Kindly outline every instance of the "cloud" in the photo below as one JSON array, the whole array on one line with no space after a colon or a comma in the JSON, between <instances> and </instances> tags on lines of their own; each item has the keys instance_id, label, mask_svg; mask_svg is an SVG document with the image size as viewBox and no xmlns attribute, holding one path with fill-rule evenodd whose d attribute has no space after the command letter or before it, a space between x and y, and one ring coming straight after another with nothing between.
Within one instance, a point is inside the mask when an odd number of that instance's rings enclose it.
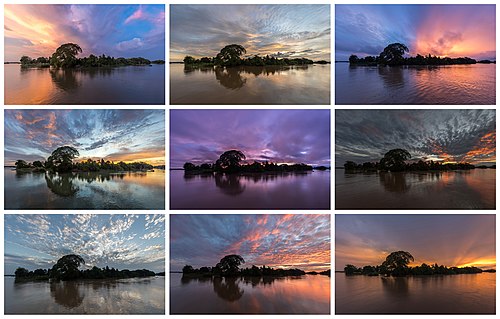
<instances>
[{"instance_id":1,"label":"cloud","mask_svg":"<svg viewBox=\"0 0 500 319\"><path fill-rule=\"evenodd\" d=\"M87 268L94 266L102 267L107 265L121 268L144 268L151 267L162 271L165 254L163 245L165 232L165 221L158 221L147 234L144 228L146 215L38 215L7 215L5 224L6 234L6 254L10 259L6 261L6 268L12 272L17 267L49 267L65 254L77 254L83 257Z\"/></svg>"},{"instance_id":2,"label":"cloud","mask_svg":"<svg viewBox=\"0 0 500 319\"><path fill-rule=\"evenodd\" d=\"M117 45L117 49L121 51L128 51L132 49L135 49L143 47L144 45L143 41L139 38L133 38L133 39L125 41L119 42Z\"/></svg>"},{"instance_id":3,"label":"cloud","mask_svg":"<svg viewBox=\"0 0 500 319\"><path fill-rule=\"evenodd\" d=\"M330 265L330 221L328 215L171 215L170 223L171 227L171 270L181 269L187 263L194 267L213 266L224 256L230 254L239 254L244 258L248 267L252 265L279 267L298 268L309 270L328 269Z\"/></svg>"},{"instance_id":4,"label":"cloud","mask_svg":"<svg viewBox=\"0 0 500 319\"><path fill-rule=\"evenodd\" d=\"M379 161L388 150L398 148L407 149L411 154L413 160L426 159L453 161L466 161L474 164L496 161L496 132L495 110L347 110L337 110L336 113L335 158L337 166L342 165L347 161L363 162L372 161Z\"/></svg>"}]
</instances>

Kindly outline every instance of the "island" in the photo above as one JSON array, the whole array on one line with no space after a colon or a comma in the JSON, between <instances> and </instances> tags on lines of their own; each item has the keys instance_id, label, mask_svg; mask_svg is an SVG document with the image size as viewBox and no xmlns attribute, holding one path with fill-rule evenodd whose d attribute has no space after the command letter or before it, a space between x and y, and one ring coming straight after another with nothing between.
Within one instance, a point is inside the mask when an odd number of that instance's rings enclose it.
<instances>
[{"instance_id":1,"label":"island","mask_svg":"<svg viewBox=\"0 0 500 319\"><path fill-rule=\"evenodd\" d=\"M15 162L16 172L21 173L27 173L31 172L35 173L40 172L58 173L71 172L122 172L139 171L141 172L150 171L156 168L164 168L164 164L157 167L144 162L136 162L126 163L122 161L115 163L112 161L105 161L102 158L100 161L89 158L85 161L73 163L73 160L79 156L79 152L74 147L68 146L62 146L53 151L46 161L34 161L30 164L24 160L20 159Z\"/></svg>"},{"instance_id":2,"label":"island","mask_svg":"<svg viewBox=\"0 0 500 319\"><path fill-rule=\"evenodd\" d=\"M237 44L230 44L221 49L219 53L214 57L204 57L197 59L191 56L186 56L183 60L185 67L223 66L225 67L242 66L292 66L299 65L322 64L329 64L330 62L323 60L315 61L305 58L279 58L280 54L279 51L276 56L271 56L267 55L263 57L256 55L246 58L241 58L242 55L247 53L246 49L241 45Z\"/></svg>"},{"instance_id":3,"label":"island","mask_svg":"<svg viewBox=\"0 0 500 319\"><path fill-rule=\"evenodd\" d=\"M390 276L397 277L416 275L446 275L469 274L475 274L485 272L495 273L496 269L491 269L483 270L474 266L456 267L449 267L436 264L430 265L423 263L419 266L408 266L409 263L414 261L414 257L409 252L403 251L396 251L389 254L381 265L375 266L368 265L359 268L351 264L347 264L344 269L345 275L350 276L355 275L378 276L380 275L390 277Z\"/></svg>"},{"instance_id":4,"label":"island","mask_svg":"<svg viewBox=\"0 0 500 319\"><path fill-rule=\"evenodd\" d=\"M420 65L451 65L468 64L485 63L483 64L495 63L495 61L485 60L475 61L477 60L467 57L460 57L456 58L433 56L429 54L425 56L418 54L414 57L404 57L405 52L409 52L409 48L405 44L399 43L392 43L385 47L383 51L377 56L368 56L361 58L354 54L349 57L349 64L355 66L390 66L413 65L417 66Z\"/></svg>"},{"instance_id":5,"label":"island","mask_svg":"<svg viewBox=\"0 0 500 319\"><path fill-rule=\"evenodd\" d=\"M239 266L246 261L239 255L233 254L231 255L227 255L220 260L214 267L203 267L195 269L190 265L185 265L182 270L183 278L214 277L277 277L296 276L300 276L308 274L313 275L324 275L330 277L330 270L326 270L321 272L306 272L297 268L291 269L275 269L264 265L260 267L254 265L250 268L239 269Z\"/></svg>"},{"instance_id":6,"label":"island","mask_svg":"<svg viewBox=\"0 0 500 319\"><path fill-rule=\"evenodd\" d=\"M156 274L155 272L146 269L134 270L130 270L126 269L120 270L113 268L109 268L108 266L101 268L94 266L90 269L81 270L78 268L86 263L81 256L74 254L62 256L53 267L49 269L38 269L31 271L21 267L18 267L15 272L15 282L17 283L35 281L45 281L54 280L69 281L83 279L120 279L141 277L164 276L164 272Z\"/></svg>"},{"instance_id":7,"label":"island","mask_svg":"<svg viewBox=\"0 0 500 319\"><path fill-rule=\"evenodd\" d=\"M406 149L392 149L386 153L382 159L378 162L367 162L360 164L358 164L352 161L346 161L343 168L344 168L346 172L353 173L358 173L374 171L388 171L392 172L415 171L437 171L460 170L469 170L477 168L483 169L490 168L495 169L496 165L489 166L481 165L477 166L466 162L461 163L449 162L444 163L439 161L432 161L434 160L425 161L421 159L412 163L406 163L406 161L411 159L411 155Z\"/></svg>"},{"instance_id":8,"label":"island","mask_svg":"<svg viewBox=\"0 0 500 319\"><path fill-rule=\"evenodd\" d=\"M199 174L226 173L255 173L278 172L303 172L315 170L326 170L330 167L322 166L315 167L303 163L291 164L278 164L266 161L267 162L262 163L255 161L251 164L240 164L241 161L246 159L244 153L238 150L229 150L220 155L219 159L214 163L204 163L200 165L196 165L190 162L186 162L183 166L184 171L186 175Z\"/></svg>"},{"instance_id":9,"label":"island","mask_svg":"<svg viewBox=\"0 0 500 319\"><path fill-rule=\"evenodd\" d=\"M157 60L151 61L143 57L125 58L121 57L117 58L105 55L97 56L91 54L87 57L80 58L76 57L83 52L82 48L77 44L73 43L66 43L58 47L51 57L44 57L32 58L28 56L21 56L20 61L21 67L26 68L47 68L51 67L56 68L80 68L109 67L132 66L149 66L152 64L165 64L165 60Z\"/></svg>"}]
</instances>

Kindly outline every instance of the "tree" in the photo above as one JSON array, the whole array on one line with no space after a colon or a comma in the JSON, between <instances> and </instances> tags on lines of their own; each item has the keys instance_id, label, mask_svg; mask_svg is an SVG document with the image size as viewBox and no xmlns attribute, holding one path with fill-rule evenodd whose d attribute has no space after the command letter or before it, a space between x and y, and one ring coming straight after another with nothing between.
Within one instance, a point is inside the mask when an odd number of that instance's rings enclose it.
<instances>
[{"instance_id":1,"label":"tree","mask_svg":"<svg viewBox=\"0 0 500 319\"><path fill-rule=\"evenodd\" d=\"M51 277L58 279L65 280L70 280L79 278L81 274L78 268L80 265L85 263L84 259L80 255L71 254L70 255L66 255L60 258L57 262L52 268Z\"/></svg>"},{"instance_id":2,"label":"tree","mask_svg":"<svg viewBox=\"0 0 500 319\"><path fill-rule=\"evenodd\" d=\"M220 53L218 53L215 59L217 64L224 66L234 66L241 65L242 61L240 57L242 54L246 53L246 49L242 46L237 44L228 45L221 49Z\"/></svg>"},{"instance_id":3,"label":"tree","mask_svg":"<svg viewBox=\"0 0 500 319\"><path fill-rule=\"evenodd\" d=\"M17 160L15 163L16 169L18 169L29 168L30 166L26 161L22 160Z\"/></svg>"},{"instance_id":4,"label":"tree","mask_svg":"<svg viewBox=\"0 0 500 319\"><path fill-rule=\"evenodd\" d=\"M62 45L58 48L56 50L52 55L50 60L50 64L55 67L70 68L75 66L78 60L77 57L78 54L84 52L78 44L71 43L67 43Z\"/></svg>"},{"instance_id":5,"label":"tree","mask_svg":"<svg viewBox=\"0 0 500 319\"><path fill-rule=\"evenodd\" d=\"M355 64L359 62L359 59L357 55L351 55L349 58L349 63L351 64Z\"/></svg>"},{"instance_id":6,"label":"tree","mask_svg":"<svg viewBox=\"0 0 500 319\"><path fill-rule=\"evenodd\" d=\"M32 59L28 56L22 56L20 60L22 66L23 65L27 65L32 63Z\"/></svg>"},{"instance_id":7,"label":"tree","mask_svg":"<svg viewBox=\"0 0 500 319\"><path fill-rule=\"evenodd\" d=\"M28 277L29 273L30 272L26 269L21 267L18 267L15 272L15 277L18 278Z\"/></svg>"},{"instance_id":8,"label":"tree","mask_svg":"<svg viewBox=\"0 0 500 319\"><path fill-rule=\"evenodd\" d=\"M355 162L351 161L346 161L345 165L344 163L344 168L346 171L349 170L353 170L357 169L357 164Z\"/></svg>"},{"instance_id":9,"label":"tree","mask_svg":"<svg viewBox=\"0 0 500 319\"><path fill-rule=\"evenodd\" d=\"M229 150L220 155L219 159L216 162L216 167L221 169L224 170L233 170L239 167L240 165L240 161L246 159L246 157L241 151L235 150Z\"/></svg>"},{"instance_id":10,"label":"tree","mask_svg":"<svg viewBox=\"0 0 500 319\"><path fill-rule=\"evenodd\" d=\"M414 261L414 257L408 252L404 251L397 251L393 252L387 256L385 261L383 262L382 266L384 273L389 274L395 276L402 276L408 274L408 265L410 261Z\"/></svg>"},{"instance_id":11,"label":"tree","mask_svg":"<svg viewBox=\"0 0 500 319\"><path fill-rule=\"evenodd\" d=\"M183 60L184 64L193 64L195 63L195 59L191 56L185 56L185 58Z\"/></svg>"},{"instance_id":12,"label":"tree","mask_svg":"<svg viewBox=\"0 0 500 319\"><path fill-rule=\"evenodd\" d=\"M194 271L193 267L190 265L185 265L182 270L183 274L193 273Z\"/></svg>"},{"instance_id":13,"label":"tree","mask_svg":"<svg viewBox=\"0 0 500 319\"><path fill-rule=\"evenodd\" d=\"M379 58L381 63L391 65L397 65L401 64L404 60L403 56L405 52L409 52L409 49L404 44L398 43L393 43L391 44L390 44L380 53Z\"/></svg>"},{"instance_id":14,"label":"tree","mask_svg":"<svg viewBox=\"0 0 500 319\"><path fill-rule=\"evenodd\" d=\"M184 170L186 171L195 170L196 168L197 167L193 164L189 162L186 162L183 166Z\"/></svg>"},{"instance_id":15,"label":"tree","mask_svg":"<svg viewBox=\"0 0 500 319\"><path fill-rule=\"evenodd\" d=\"M352 275L358 272L359 272L358 268L355 266L351 264L347 264L344 268L345 275Z\"/></svg>"},{"instance_id":16,"label":"tree","mask_svg":"<svg viewBox=\"0 0 500 319\"><path fill-rule=\"evenodd\" d=\"M33 166L39 168L43 167L43 163L42 162L37 160L38 161L34 161L32 164Z\"/></svg>"},{"instance_id":17,"label":"tree","mask_svg":"<svg viewBox=\"0 0 500 319\"><path fill-rule=\"evenodd\" d=\"M407 150L401 149L394 149L387 152L381 160L380 165L382 169L390 171L400 171L404 170L406 165L405 161L411 158L411 154Z\"/></svg>"},{"instance_id":18,"label":"tree","mask_svg":"<svg viewBox=\"0 0 500 319\"><path fill-rule=\"evenodd\" d=\"M79 152L74 148L70 146L64 146L58 148L52 152L51 156L47 160L49 167L53 167L56 171L60 172L64 172L71 171L73 165L72 160L79 156Z\"/></svg>"},{"instance_id":19,"label":"tree","mask_svg":"<svg viewBox=\"0 0 500 319\"><path fill-rule=\"evenodd\" d=\"M245 263L244 259L241 256L237 255L228 255L224 257L223 257L217 265L216 268L219 268L223 276L224 275L234 275L238 274L239 270L239 266L244 263Z\"/></svg>"}]
</instances>

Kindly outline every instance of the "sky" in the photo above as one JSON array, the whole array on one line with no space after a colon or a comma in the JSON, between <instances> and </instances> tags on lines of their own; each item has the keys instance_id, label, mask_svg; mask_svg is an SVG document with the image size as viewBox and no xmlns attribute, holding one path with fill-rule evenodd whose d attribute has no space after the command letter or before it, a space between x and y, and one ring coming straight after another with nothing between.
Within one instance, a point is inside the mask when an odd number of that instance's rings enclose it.
<instances>
[{"instance_id":1,"label":"sky","mask_svg":"<svg viewBox=\"0 0 500 319\"><path fill-rule=\"evenodd\" d=\"M380 265L391 252L403 250L409 252L416 260L409 265L432 264L436 263L449 267L456 266L460 267L469 266L474 266L484 269L496 268L496 256L495 215L478 214L418 215L385 215L381 214L361 215L348 215L341 214L335 216L335 262L336 270L343 270L346 264L352 264L358 267L369 265Z\"/></svg>"},{"instance_id":2,"label":"sky","mask_svg":"<svg viewBox=\"0 0 500 319\"><path fill-rule=\"evenodd\" d=\"M305 214L277 215L251 214L237 215L208 215L170 215L170 271L179 271L187 264L197 268L205 266L214 267L225 255L236 254L242 256L246 263L239 268L264 265L275 268L297 268L307 271L321 271L330 269L330 214L316 215Z\"/></svg>"},{"instance_id":3,"label":"sky","mask_svg":"<svg viewBox=\"0 0 500 319\"><path fill-rule=\"evenodd\" d=\"M389 150L399 148L406 149L412 156L412 160L431 160L445 162L467 162L472 164L491 165L496 164L496 127L495 110L424 110L336 110L335 125L335 153L336 167L342 166L346 161L353 161L358 163L379 161Z\"/></svg>"},{"instance_id":4,"label":"sky","mask_svg":"<svg viewBox=\"0 0 500 319\"><path fill-rule=\"evenodd\" d=\"M181 168L185 162L191 162L198 165L204 163L214 163L223 152L237 148L245 154L247 163L259 162L288 163L304 163L312 165L330 165L330 110L171 110L170 115L170 156L171 168Z\"/></svg>"},{"instance_id":5,"label":"sky","mask_svg":"<svg viewBox=\"0 0 500 319\"><path fill-rule=\"evenodd\" d=\"M26 55L34 58L42 56L47 57L51 56L59 46L65 43L76 43L84 50L80 56L87 56L91 54L130 58L135 57L142 57L153 60L158 59L165 60L165 5L63 5L5 4L4 9L5 61L19 61L22 56Z\"/></svg>"},{"instance_id":6,"label":"sky","mask_svg":"<svg viewBox=\"0 0 500 319\"><path fill-rule=\"evenodd\" d=\"M462 57L466 56L470 58L496 60L495 5L335 5L335 61L346 61L352 53L361 57L379 55L387 45L396 42L405 44L409 48L411 56L430 54L443 57Z\"/></svg>"},{"instance_id":7,"label":"sky","mask_svg":"<svg viewBox=\"0 0 500 319\"><path fill-rule=\"evenodd\" d=\"M165 271L165 215L143 215L101 214L97 215L85 214L71 214L67 215L53 214L34 214L20 215L6 214L5 219L5 274L14 274L16 267L22 267L30 270L51 268L62 256L69 254L76 254L82 256L86 263L80 269L88 269L94 266L101 268L107 266L123 270L148 269L156 272Z\"/></svg>"},{"instance_id":8,"label":"sky","mask_svg":"<svg viewBox=\"0 0 500 319\"><path fill-rule=\"evenodd\" d=\"M121 161L128 162L144 161L153 165L165 165L165 110L139 110L95 109L75 110L5 110L4 116L5 130L4 153L6 165L13 165L16 160L22 159L28 162L32 162L36 160L44 161L56 148L64 146L72 146L79 151L80 157L74 160L79 161L91 158L95 160L102 159L117 162Z\"/></svg>"},{"instance_id":9,"label":"sky","mask_svg":"<svg viewBox=\"0 0 500 319\"><path fill-rule=\"evenodd\" d=\"M224 46L231 44L241 44L247 51L247 56L259 55L263 56L268 55L283 58L306 58L314 60L330 60L330 5L170 5L170 57L172 62L181 61L187 55L199 58L204 56L215 57Z\"/></svg>"}]
</instances>

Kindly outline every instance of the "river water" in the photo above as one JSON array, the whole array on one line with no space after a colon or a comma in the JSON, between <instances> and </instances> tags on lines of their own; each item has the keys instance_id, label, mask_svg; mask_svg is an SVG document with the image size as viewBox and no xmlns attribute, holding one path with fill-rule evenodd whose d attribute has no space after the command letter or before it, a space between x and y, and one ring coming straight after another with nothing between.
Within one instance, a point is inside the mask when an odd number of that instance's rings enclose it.
<instances>
[{"instance_id":1,"label":"river water","mask_svg":"<svg viewBox=\"0 0 500 319\"><path fill-rule=\"evenodd\" d=\"M241 174L215 174L185 175L183 170L170 170L170 209L330 209L330 171L321 171L286 173L273 174L269 173Z\"/></svg>"},{"instance_id":2,"label":"river water","mask_svg":"<svg viewBox=\"0 0 500 319\"><path fill-rule=\"evenodd\" d=\"M467 104L495 105L496 95L495 91L496 87L495 80L496 71L495 64L454 65L450 66L413 66L389 67L351 66L347 63L335 63L335 104L456 104L460 105Z\"/></svg>"},{"instance_id":3,"label":"river water","mask_svg":"<svg viewBox=\"0 0 500 319\"><path fill-rule=\"evenodd\" d=\"M279 278L269 277L229 278L199 278L183 279L181 274L173 272L170 276L170 314L330 314L330 277L319 275L308 275L293 277L283 277Z\"/></svg>"},{"instance_id":4,"label":"river water","mask_svg":"<svg viewBox=\"0 0 500 319\"><path fill-rule=\"evenodd\" d=\"M294 104L323 105L330 104L330 65L286 66L268 66L262 67L252 66L233 67L229 68L213 67L194 68L190 67L185 68L183 64L170 64L170 104Z\"/></svg>"},{"instance_id":5,"label":"river water","mask_svg":"<svg viewBox=\"0 0 500 319\"><path fill-rule=\"evenodd\" d=\"M60 282L53 282L43 281L37 282L15 283L13 277L5 277L5 314L140 314L165 314L165 277L134 278L113 280L109 279L99 280L87 280Z\"/></svg>"},{"instance_id":6,"label":"river water","mask_svg":"<svg viewBox=\"0 0 500 319\"><path fill-rule=\"evenodd\" d=\"M347 173L342 169L335 169L335 209L495 209L496 169L480 169L457 171L427 172L403 172L391 173L387 172Z\"/></svg>"},{"instance_id":7,"label":"river water","mask_svg":"<svg viewBox=\"0 0 500 319\"><path fill-rule=\"evenodd\" d=\"M347 276L343 273L335 273L335 314L342 314L484 314L495 314L496 273L449 275L394 277Z\"/></svg>"},{"instance_id":8,"label":"river water","mask_svg":"<svg viewBox=\"0 0 500 319\"><path fill-rule=\"evenodd\" d=\"M18 173L11 168L4 168L5 209L165 209L165 170L156 169L152 172L102 173L68 173L60 174L38 173Z\"/></svg>"},{"instance_id":9,"label":"river water","mask_svg":"<svg viewBox=\"0 0 500 319\"><path fill-rule=\"evenodd\" d=\"M57 70L49 68L22 68L17 64L8 64L3 66L5 71L5 104L67 104L71 105L78 104L139 104L156 105L165 103L165 65L139 66L131 66L111 68L94 68Z\"/></svg>"}]
</instances>

